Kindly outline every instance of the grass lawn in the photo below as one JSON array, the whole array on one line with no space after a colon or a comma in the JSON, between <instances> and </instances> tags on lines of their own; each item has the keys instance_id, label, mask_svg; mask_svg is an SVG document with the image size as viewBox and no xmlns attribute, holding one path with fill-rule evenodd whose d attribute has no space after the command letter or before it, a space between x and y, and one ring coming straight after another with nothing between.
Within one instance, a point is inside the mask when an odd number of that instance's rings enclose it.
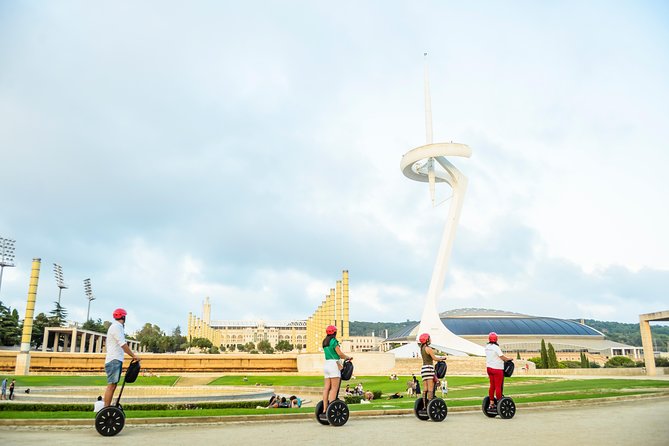
<instances>
[{"instance_id":1,"label":"grass lawn","mask_svg":"<svg viewBox=\"0 0 669 446\"><path fill-rule=\"evenodd\" d=\"M568 379L523 376L514 378L506 378L505 393L519 403L599 398L641 394L658 389L669 390L669 381L641 379ZM404 409L412 409L415 400L406 396L406 384L411 376L403 376L393 382L385 376L359 376L354 380L349 381L352 387L361 381L366 390L381 390L384 395L400 392L403 398L390 400L384 397L367 404L350 405L351 411ZM311 406L298 409L261 409L233 408L174 410L133 410L129 404L126 408L128 418L249 415L268 416L279 413L310 413L314 410ZM450 407L467 406L479 406L483 397L487 394L488 377L448 376L449 392L445 400ZM311 387L316 391L322 389L323 378L316 376L259 376L247 375L247 381L243 381L244 375L231 375L212 380L211 385L253 386L257 383L264 386L297 387ZM38 386L105 386L106 381L104 376L28 376L17 379L19 393L23 387ZM94 412L58 411L50 412L6 410L0 412L0 419L94 419ZM156 385L173 385L177 378L173 376L159 377L139 377L135 385L145 386Z\"/></svg>"},{"instance_id":2,"label":"grass lawn","mask_svg":"<svg viewBox=\"0 0 669 446\"><path fill-rule=\"evenodd\" d=\"M107 384L106 376L78 376L46 375L44 376L16 376L18 377L7 376L8 382L12 379L16 379L16 389L17 393L26 388L44 386L70 386L74 387L83 386L88 386L105 387ZM150 386L172 386L176 381L178 377L174 376L148 377L139 376L135 382L127 385Z\"/></svg>"},{"instance_id":3,"label":"grass lawn","mask_svg":"<svg viewBox=\"0 0 669 446\"><path fill-rule=\"evenodd\" d=\"M313 413L314 407L305 407L298 409L205 409L183 410L127 410L126 414L127 418L192 417L213 416L255 415L269 417L274 414L295 413ZM589 399L641 394L646 393L642 390L630 392L615 391L601 392L590 392L573 394L550 394L527 397L513 398L516 403ZM94 412L23 412L1 411L0 419L94 419ZM349 406L352 412L375 410L413 409L415 398L406 398L391 400L376 400L369 404L354 404ZM480 399L454 400L450 398L445 398L449 407L478 407L482 404Z\"/></svg>"}]
</instances>

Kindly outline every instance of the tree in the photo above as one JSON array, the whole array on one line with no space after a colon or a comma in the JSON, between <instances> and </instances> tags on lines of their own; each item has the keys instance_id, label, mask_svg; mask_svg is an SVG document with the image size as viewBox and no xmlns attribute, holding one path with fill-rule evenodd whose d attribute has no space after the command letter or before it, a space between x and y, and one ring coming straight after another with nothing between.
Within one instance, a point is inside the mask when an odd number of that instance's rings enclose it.
<instances>
[{"instance_id":1,"label":"tree","mask_svg":"<svg viewBox=\"0 0 669 446\"><path fill-rule=\"evenodd\" d=\"M164 345L161 346L160 340L164 335L159 326L148 323L147 322L140 331L136 334L137 341L139 341L141 346L145 347L146 351L154 353L160 353L164 352Z\"/></svg>"},{"instance_id":2,"label":"tree","mask_svg":"<svg viewBox=\"0 0 669 446\"><path fill-rule=\"evenodd\" d=\"M67 310L56 301L55 303L54 301L55 307L49 314L53 315L49 319L51 326L57 327L61 327L65 325L66 320L67 316Z\"/></svg>"},{"instance_id":3,"label":"tree","mask_svg":"<svg viewBox=\"0 0 669 446\"><path fill-rule=\"evenodd\" d=\"M549 368L549 364L548 353L546 347L546 345L544 339L542 339L541 344L541 358L542 368Z\"/></svg>"},{"instance_id":4,"label":"tree","mask_svg":"<svg viewBox=\"0 0 669 446\"><path fill-rule=\"evenodd\" d=\"M589 368L590 365L588 360L584 352L581 352L580 357L580 366L583 368Z\"/></svg>"},{"instance_id":5,"label":"tree","mask_svg":"<svg viewBox=\"0 0 669 446\"><path fill-rule=\"evenodd\" d=\"M274 350L268 340L261 340L257 345L257 349L261 352L266 354L270 354L274 353Z\"/></svg>"},{"instance_id":6,"label":"tree","mask_svg":"<svg viewBox=\"0 0 669 446\"><path fill-rule=\"evenodd\" d=\"M253 342L246 342L248 343L244 344L240 350L241 351L247 352L251 352L257 348Z\"/></svg>"},{"instance_id":7,"label":"tree","mask_svg":"<svg viewBox=\"0 0 669 446\"><path fill-rule=\"evenodd\" d=\"M96 322L92 319L90 319L82 325L82 329L87 330L94 331L100 333L106 333L107 330L105 329L104 324L100 318L98 318Z\"/></svg>"},{"instance_id":8,"label":"tree","mask_svg":"<svg viewBox=\"0 0 669 446\"><path fill-rule=\"evenodd\" d=\"M286 340L281 340L275 345L275 349L280 352L285 352L292 351L294 347L292 344L291 344Z\"/></svg>"},{"instance_id":9,"label":"tree","mask_svg":"<svg viewBox=\"0 0 669 446\"><path fill-rule=\"evenodd\" d=\"M0 343L5 346L14 346L20 342L21 330L20 332L18 317L18 312L15 308L12 312L10 308L5 306L0 301Z\"/></svg>"},{"instance_id":10,"label":"tree","mask_svg":"<svg viewBox=\"0 0 669 446\"><path fill-rule=\"evenodd\" d=\"M548 343L548 368L555 369L559 368L559 364L553 345L550 343Z\"/></svg>"},{"instance_id":11,"label":"tree","mask_svg":"<svg viewBox=\"0 0 669 446\"><path fill-rule=\"evenodd\" d=\"M44 340L44 335L45 327L48 327L50 325L48 317L43 313L39 313L34 319L32 329L31 344L37 349L43 346Z\"/></svg>"},{"instance_id":12,"label":"tree","mask_svg":"<svg viewBox=\"0 0 669 446\"><path fill-rule=\"evenodd\" d=\"M521 352L517 351L517 355L516 359L519 360L521 359L520 353Z\"/></svg>"}]
</instances>

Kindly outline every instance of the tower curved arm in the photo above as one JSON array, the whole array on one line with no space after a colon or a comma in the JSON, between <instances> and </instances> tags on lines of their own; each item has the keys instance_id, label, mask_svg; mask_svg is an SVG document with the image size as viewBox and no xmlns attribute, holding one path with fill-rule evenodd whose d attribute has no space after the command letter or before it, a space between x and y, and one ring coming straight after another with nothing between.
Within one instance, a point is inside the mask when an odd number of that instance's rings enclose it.
<instances>
[{"instance_id":1,"label":"tower curved arm","mask_svg":"<svg viewBox=\"0 0 669 446\"><path fill-rule=\"evenodd\" d=\"M435 182L445 182L452 188L453 194L439 248L418 332L418 336L422 333L429 333L434 347L453 355L464 355L468 354L480 356L486 355L483 347L456 335L446 328L439 317L437 305L437 299L443 288L456 230L468 181L465 175L446 159L446 156L470 157L472 153L471 149L465 144L453 143L436 143L418 147L406 153L399 164L404 175L413 180L430 183L431 192ZM434 169L434 161L443 167L443 171Z\"/></svg>"}]
</instances>

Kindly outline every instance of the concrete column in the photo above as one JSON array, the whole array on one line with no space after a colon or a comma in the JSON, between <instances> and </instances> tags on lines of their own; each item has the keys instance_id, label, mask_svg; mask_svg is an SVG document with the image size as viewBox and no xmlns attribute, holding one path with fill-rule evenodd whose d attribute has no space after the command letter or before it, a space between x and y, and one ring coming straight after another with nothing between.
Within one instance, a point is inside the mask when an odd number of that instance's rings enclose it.
<instances>
[{"instance_id":1,"label":"concrete column","mask_svg":"<svg viewBox=\"0 0 669 446\"><path fill-rule=\"evenodd\" d=\"M41 258L33 258L32 264L31 275L27 299L26 311L23 323L23 328L21 340L20 350L16 357L15 370L15 375L28 375L30 367L30 347L33 323L33 319L39 276L41 262Z\"/></svg>"},{"instance_id":2,"label":"concrete column","mask_svg":"<svg viewBox=\"0 0 669 446\"><path fill-rule=\"evenodd\" d=\"M652 342L652 337L649 322L642 317L640 317L640 330L644 352L644 358L647 376L656 376L656 371L654 357L654 352Z\"/></svg>"},{"instance_id":3,"label":"concrete column","mask_svg":"<svg viewBox=\"0 0 669 446\"><path fill-rule=\"evenodd\" d=\"M70 342L70 353L75 353L76 351L77 336L77 332L76 328L72 330L72 332Z\"/></svg>"},{"instance_id":4,"label":"concrete column","mask_svg":"<svg viewBox=\"0 0 669 446\"><path fill-rule=\"evenodd\" d=\"M102 348L102 336L98 335L97 338L96 343L96 347L95 351L96 353L100 353L103 351Z\"/></svg>"},{"instance_id":5,"label":"concrete column","mask_svg":"<svg viewBox=\"0 0 669 446\"><path fill-rule=\"evenodd\" d=\"M88 345L88 351L89 353L93 353L95 350L95 340L96 336L93 334L89 336Z\"/></svg>"},{"instance_id":6,"label":"concrete column","mask_svg":"<svg viewBox=\"0 0 669 446\"><path fill-rule=\"evenodd\" d=\"M70 345L71 341L71 335L69 334L65 334L64 332L63 336L64 342L63 348L63 352L66 352Z\"/></svg>"},{"instance_id":7,"label":"concrete column","mask_svg":"<svg viewBox=\"0 0 669 446\"><path fill-rule=\"evenodd\" d=\"M47 351L48 346L48 342L50 331L50 329L45 327L43 336L42 351L45 352Z\"/></svg>"},{"instance_id":8,"label":"concrete column","mask_svg":"<svg viewBox=\"0 0 669 446\"><path fill-rule=\"evenodd\" d=\"M80 353L84 353L87 335L85 332L82 332L81 335L81 339L80 343L79 350Z\"/></svg>"}]
</instances>

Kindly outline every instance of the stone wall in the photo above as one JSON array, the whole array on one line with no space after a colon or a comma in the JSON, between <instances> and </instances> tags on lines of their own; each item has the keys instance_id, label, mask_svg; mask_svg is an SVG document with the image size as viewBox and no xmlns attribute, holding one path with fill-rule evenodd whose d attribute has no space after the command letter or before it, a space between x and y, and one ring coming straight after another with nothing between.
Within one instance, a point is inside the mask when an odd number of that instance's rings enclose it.
<instances>
[{"instance_id":1,"label":"stone wall","mask_svg":"<svg viewBox=\"0 0 669 446\"><path fill-rule=\"evenodd\" d=\"M278 355L226 354L216 355L200 354L196 355L188 354L154 354L142 353L140 357L143 370L160 373L167 372L297 372L297 364L296 355ZM30 372L104 372L105 354L35 352L31 352ZM0 370L14 373L17 352L0 352ZM131 361L126 357L125 366Z\"/></svg>"}]
</instances>

